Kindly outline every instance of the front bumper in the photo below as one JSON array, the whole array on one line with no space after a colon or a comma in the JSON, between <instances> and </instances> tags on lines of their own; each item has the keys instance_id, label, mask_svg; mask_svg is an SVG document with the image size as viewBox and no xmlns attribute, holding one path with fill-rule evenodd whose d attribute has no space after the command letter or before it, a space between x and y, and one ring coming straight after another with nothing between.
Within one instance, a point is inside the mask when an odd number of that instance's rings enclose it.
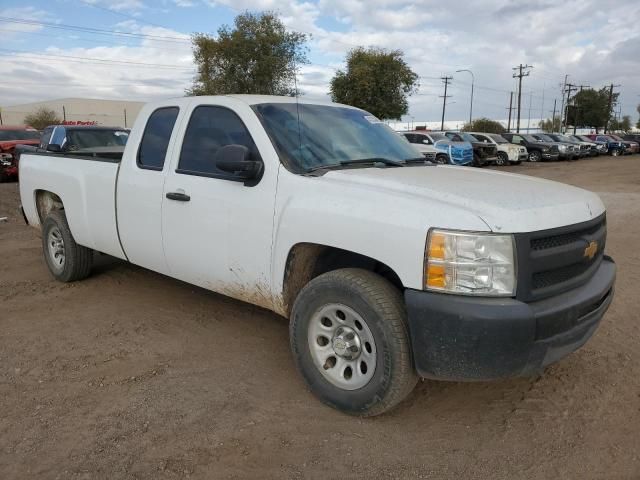
<instances>
[{"instance_id":1,"label":"front bumper","mask_svg":"<svg viewBox=\"0 0 640 480\"><path fill-rule=\"evenodd\" d=\"M483 298L435 293L406 289L405 295L414 361L417 372L421 377L445 380L485 380L532 374L561 359L579 348L592 336L613 299L616 267L612 259L605 257L595 275L584 285L553 297L528 304L511 298Z\"/></svg>"},{"instance_id":2,"label":"front bumper","mask_svg":"<svg viewBox=\"0 0 640 480\"><path fill-rule=\"evenodd\" d=\"M542 159L545 160L549 160L554 161L559 159L559 153L553 153L545 152L541 152Z\"/></svg>"}]
</instances>

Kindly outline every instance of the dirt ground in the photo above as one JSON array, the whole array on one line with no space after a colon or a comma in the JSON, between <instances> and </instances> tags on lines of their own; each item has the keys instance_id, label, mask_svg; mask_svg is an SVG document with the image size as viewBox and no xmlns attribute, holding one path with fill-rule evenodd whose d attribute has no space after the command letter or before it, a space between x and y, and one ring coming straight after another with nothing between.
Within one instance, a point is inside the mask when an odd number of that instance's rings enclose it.
<instances>
[{"instance_id":1,"label":"dirt ground","mask_svg":"<svg viewBox=\"0 0 640 480\"><path fill-rule=\"evenodd\" d=\"M36 231L24 225L16 210L19 203L17 184L0 184L0 215L9 217L0 230L0 479L71 479L282 478L343 478L640 479L640 156L508 167L504 170L562 181L598 192L608 207L609 230L608 250L619 266L616 297L599 330L586 346L537 377L489 383L420 382L408 400L390 414L368 420L348 417L320 404L305 388L290 359L287 322L276 315L124 263L105 260L88 280L72 284L55 283L46 269Z\"/></svg>"}]
</instances>

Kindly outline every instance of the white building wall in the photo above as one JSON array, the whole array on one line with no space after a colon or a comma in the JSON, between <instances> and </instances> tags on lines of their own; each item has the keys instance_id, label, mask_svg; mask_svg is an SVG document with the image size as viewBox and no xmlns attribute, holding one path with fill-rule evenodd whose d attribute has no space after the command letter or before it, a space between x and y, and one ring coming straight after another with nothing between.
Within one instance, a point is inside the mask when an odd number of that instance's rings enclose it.
<instances>
[{"instance_id":1,"label":"white building wall","mask_svg":"<svg viewBox=\"0 0 640 480\"><path fill-rule=\"evenodd\" d=\"M45 107L53 110L64 120L69 123L82 122L94 122L98 125L106 126L131 127L144 103L140 102L74 98L67 98L33 103L1 107L2 124L7 125L20 125L24 123L25 116L41 107Z\"/></svg>"}]
</instances>

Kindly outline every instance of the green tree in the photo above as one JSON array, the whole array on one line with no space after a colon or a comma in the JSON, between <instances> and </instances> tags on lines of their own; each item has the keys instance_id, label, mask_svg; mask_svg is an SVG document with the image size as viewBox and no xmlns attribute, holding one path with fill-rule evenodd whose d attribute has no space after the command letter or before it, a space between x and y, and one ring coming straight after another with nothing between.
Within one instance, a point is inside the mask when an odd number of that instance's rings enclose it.
<instances>
[{"instance_id":1,"label":"green tree","mask_svg":"<svg viewBox=\"0 0 640 480\"><path fill-rule=\"evenodd\" d=\"M640 129L640 117L638 121L636 124L636 128L639 129ZM637 107L637 111L640 116L640 103Z\"/></svg>"},{"instance_id":2,"label":"green tree","mask_svg":"<svg viewBox=\"0 0 640 480\"><path fill-rule=\"evenodd\" d=\"M543 132L548 132L550 133L555 132L559 132L561 129L561 118L557 116L552 119L546 119L541 121L539 125Z\"/></svg>"},{"instance_id":3,"label":"green tree","mask_svg":"<svg viewBox=\"0 0 640 480\"><path fill-rule=\"evenodd\" d=\"M390 51L379 48L366 48L359 47L348 51L346 59L346 69L337 71L330 84L330 93L333 101L350 105L369 111L380 119L398 119L408 112L408 96L416 92L418 85L418 75L408 66L403 57L403 52L399 50Z\"/></svg>"},{"instance_id":4,"label":"green tree","mask_svg":"<svg viewBox=\"0 0 640 480\"><path fill-rule=\"evenodd\" d=\"M631 128L631 117L628 115L624 115L621 120L613 119L610 121L609 128L610 132L628 132Z\"/></svg>"},{"instance_id":5,"label":"green tree","mask_svg":"<svg viewBox=\"0 0 640 480\"><path fill-rule=\"evenodd\" d=\"M597 133L600 128L604 128L612 118L612 112L609 108L609 89L605 87L599 90L591 89L585 89L578 92L571 98L567 110L567 125L579 124L577 126L594 128ZM616 103L619 93L614 93L612 99L612 106Z\"/></svg>"},{"instance_id":6,"label":"green tree","mask_svg":"<svg viewBox=\"0 0 640 480\"><path fill-rule=\"evenodd\" d=\"M24 118L23 123L36 129L41 130L50 125L60 124L62 120L54 110L45 107L41 107L31 113L27 114Z\"/></svg>"},{"instance_id":7,"label":"green tree","mask_svg":"<svg viewBox=\"0 0 640 480\"><path fill-rule=\"evenodd\" d=\"M472 132L493 133L498 134L505 133L506 130L501 123L487 118L480 118L474 120L470 123L465 124L462 129L464 131Z\"/></svg>"},{"instance_id":8,"label":"green tree","mask_svg":"<svg viewBox=\"0 0 640 480\"><path fill-rule=\"evenodd\" d=\"M308 62L306 55L307 49L305 45L308 37L301 33L287 31L284 25L274 12L266 12L255 14L246 12L235 17L233 27L225 25L218 29L216 38L203 34L195 34L192 38L194 58L197 70L192 87L186 91L187 95L211 95L236 93L245 94L294 95L296 91L295 86L295 78L297 66Z\"/></svg>"}]
</instances>

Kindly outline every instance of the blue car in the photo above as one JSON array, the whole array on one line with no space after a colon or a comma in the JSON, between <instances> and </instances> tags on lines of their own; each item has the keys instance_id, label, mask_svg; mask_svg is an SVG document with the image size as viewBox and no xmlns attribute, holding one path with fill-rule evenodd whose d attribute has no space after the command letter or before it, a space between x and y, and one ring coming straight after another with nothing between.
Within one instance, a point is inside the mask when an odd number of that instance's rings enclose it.
<instances>
[{"instance_id":1,"label":"blue car","mask_svg":"<svg viewBox=\"0 0 640 480\"><path fill-rule=\"evenodd\" d=\"M399 132L411 143L427 158L438 163L444 163L454 165L471 165L473 162L473 149L471 144L460 139L460 141L448 139L443 133L422 130L413 130L415 131Z\"/></svg>"}]
</instances>

